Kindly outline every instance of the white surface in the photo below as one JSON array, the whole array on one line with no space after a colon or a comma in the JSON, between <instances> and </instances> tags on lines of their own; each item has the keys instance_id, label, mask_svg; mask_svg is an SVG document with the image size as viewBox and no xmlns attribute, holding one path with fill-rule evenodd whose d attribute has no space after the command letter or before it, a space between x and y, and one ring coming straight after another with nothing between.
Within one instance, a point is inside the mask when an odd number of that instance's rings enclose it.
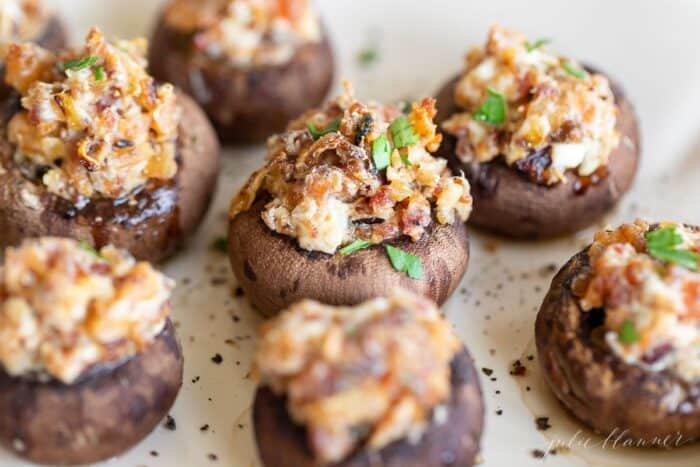
<instances>
[{"instance_id":1,"label":"white surface","mask_svg":"<svg viewBox=\"0 0 700 467\"><path fill-rule=\"evenodd\" d=\"M534 37L554 38L552 47L604 68L625 86L641 117L644 151L643 164L633 191L607 222L614 223L640 215L700 223L695 200L700 192L696 179L700 166L700 60L696 49L700 39L700 3L689 1L589 0L577 2L549 1L432 1L320 0L336 48L341 69L337 76L352 79L359 95L385 100L429 95L460 69L464 52L470 44L481 43L491 22L520 28ZM208 250L213 237L225 234L227 201L251 171L262 162L263 148L227 149L216 202L199 234L185 251L163 267L180 282L173 307L186 357L185 383L172 413L178 425L175 432L160 428L130 453L107 464L117 466L195 466L218 465L241 467L258 466L250 434L249 410L254 385L245 378L250 360L253 330L259 321L243 299L232 296L235 285L225 256ZM444 309L475 356L478 367L492 368L497 381L481 376L488 410L483 450L484 466L655 465L699 465L698 449L654 453L594 447L595 437L586 448L573 439L571 453L535 460L530 451L548 447L549 439L535 429L534 416L550 415L553 428L545 434L565 442L574 436L580 425L564 417L532 370L523 381L508 375L510 364L530 349L535 315L552 274L541 268L554 262L559 266L586 241L591 232L551 242L513 243L473 234L473 257L463 285L467 293L457 293ZM70 27L73 42L80 40L91 24L100 24L109 35L147 35L159 2L144 0L54 0ZM375 42L380 44L381 61L367 71L357 66L357 51ZM0 466L22 465L5 452L0 454ZM210 359L216 353L223 355L223 364L215 365ZM210 452L219 458L216 462L207 458ZM531 392L520 391L526 385L532 385ZM206 433L199 428L208 423Z\"/></svg>"}]
</instances>

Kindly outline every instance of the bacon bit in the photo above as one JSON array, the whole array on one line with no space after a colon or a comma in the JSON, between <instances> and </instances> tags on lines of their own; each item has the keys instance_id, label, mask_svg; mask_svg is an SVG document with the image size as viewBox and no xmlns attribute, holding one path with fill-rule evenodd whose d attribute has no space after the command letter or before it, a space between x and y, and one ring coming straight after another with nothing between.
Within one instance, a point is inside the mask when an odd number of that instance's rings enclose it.
<instances>
[{"instance_id":1,"label":"bacon bit","mask_svg":"<svg viewBox=\"0 0 700 467\"><path fill-rule=\"evenodd\" d=\"M521 362L520 360L517 360L512 363L512 368L509 375L521 377L519 376L525 376L527 369Z\"/></svg>"}]
</instances>

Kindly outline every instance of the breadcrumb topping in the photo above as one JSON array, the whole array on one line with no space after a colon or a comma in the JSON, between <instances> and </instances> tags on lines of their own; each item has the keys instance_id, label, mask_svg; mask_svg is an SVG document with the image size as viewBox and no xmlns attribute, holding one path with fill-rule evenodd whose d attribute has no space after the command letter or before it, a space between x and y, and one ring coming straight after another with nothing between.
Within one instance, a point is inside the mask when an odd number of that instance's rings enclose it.
<instances>
[{"instance_id":1,"label":"breadcrumb topping","mask_svg":"<svg viewBox=\"0 0 700 467\"><path fill-rule=\"evenodd\" d=\"M667 222L652 227L644 221L638 219L635 223L623 225L615 230L597 233L589 252L592 271L589 277L583 278L580 302L584 310L605 309L605 341L615 354L627 362L650 371L672 371L687 381L697 381L700 377L700 273L675 262L659 259L659 253L655 253L646 236L650 233L671 229L679 238L672 251L683 252L692 256L700 252L700 233L681 224Z\"/></svg>"},{"instance_id":2,"label":"breadcrumb topping","mask_svg":"<svg viewBox=\"0 0 700 467\"><path fill-rule=\"evenodd\" d=\"M144 55L147 43L143 40L107 42L99 29L93 28L87 36L85 45L56 55L36 45L28 43L10 45L7 61L6 81L20 93L22 109L12 117L7 127L9 141L16 146L15 161L27 176L41 180L49 191L78 205L84 204L92 198L121 198L143 186L149 179L170 180L177 172L176 145L180 113L173 87L169 84L158 85L147 73Z\"/></svg>"},{"instance_id":3,"label":"breadcrumb topping","mask_svg":"<svg viewBox=\"0 0 700 467\"><path fill-rule=\"evenodd\" d=\"M12 376L50 376L66 384L72 384L93 365L115 363L134 355L149 345L163 329L170 312L168 301L175 282L156 271L149 263L136 261L127 253L110 246L102 248L99 252L74 240L61 238L46 237L26 241L19 247L6 249L4 265L0 269L0 362L6 372Z\"/></svg>"},{"instance_id":4,"label":"breadcrumb topping","mask_svg":"<svg viewBox=\"0 0 700 467\"><path fill-rule=\"evenodd\" d=\"M270 197L262 213L262 219L271 230L297 239L301 248L332 254L341 246L359 239L375 243L405 235L416 241L422 237L433 223L448 224L466 221L473 205L468 182L463 176L452 176L445 160L431 155L439 146L441 138L433 121L436 112L434 100L429 98L413 104L406 115L397 107L358 102L348 85L346 92L323 108L310 111L291 123L285 133L269 138L266 166L254 173L232 202L230 214L231 218L251 207L259 195Z\"/></svg>"},{"instance_id":5,"label":"breadcrumb topping","mask_svg":"<svg viewBox=\"0 0 700 467\"><path fill-rule=\"evenodd\" d=\"M419 440L432 416L445 417L446 404L451 392L450 363L463 346L433 303L426 299L399 289L393 296L368 301L355 307L330 307L308 299L297 303L261 328L258 347L254 362L254 369L260 383L287 397L287 407L293 420L306 428L311 449L321 462L338 462L359 447L377 450L399 439Z\"/></svg>"},{"instance_id":6,"label":"breadcrumb topping","mask_svg":"<svg viewBox=\"0 0 700 467\"><path fill-rule=\"evenodd\" d=\"M508 165L524 173L535 183L550 185L566 182L566 172L570 171L583 177L603 174L611 153L618 145L620 138L616 125L618 112L609 82L602 74L587 72L577 61L550 53L544 41L530 43L522 33L496 25L491 28L485 45L473 48L467 55L465 69L455 88L455 101L465 112L455 114L443 124L443 130L459 139L457 154L464 163L485 163L502 156ZM496 92L504 101L505 118L503 122L484 121L478 113L491 92Z\"/></svg>"},{"instance_id":7,"label":"breadcrumb topping","mask_svg":"<svg viewBox=\"0 0 700 467\"><path fill-rule=\"evenodd\" d=\"M174 0L168 6L165 13L165 20L171 27L192 35L193 45L196 50L215 60L225 60L237 66L279 65L290 61L296 51L301 45L318 42L323 38L319 17L309 0Z\"/></svg>"}]
</instances>

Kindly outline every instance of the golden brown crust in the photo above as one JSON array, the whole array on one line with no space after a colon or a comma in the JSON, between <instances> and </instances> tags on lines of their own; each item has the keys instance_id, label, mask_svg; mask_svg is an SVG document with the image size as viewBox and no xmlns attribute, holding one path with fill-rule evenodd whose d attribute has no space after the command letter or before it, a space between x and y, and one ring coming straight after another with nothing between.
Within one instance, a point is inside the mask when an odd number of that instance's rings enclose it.
<instances>
[{"instance_id":1,"label":"golden brown crust","mask_svg":"<svg viewBox=\"0 0 700 467\"><path fill-rule=\"evenodd\" d=\"M334 61L331 47L326 35L320 43L310 43L300 47L292 59L284 65L256 67L251 69L235 68L225 64L203 59L190 51L189 37L168 27L161 16L153 34L149 55L150 71L157 79L173 83L195 98L210 117L222 141L233 143L257 143L263 141L269 136L283 130L288 122L308 109L316 106L322 102L328 92L333 81Z\"/></svg>"},{"instance_id":2,"label":"golden brown crust","mask_svg":"<svg viewBox=\"0 0 700 467\"><path fill-rule=\"evenodd\" d=\"M618 117L617 128L622 136L620 145L611 153L607 176L596 184L591 184L582 194L577 194L574 188L576 176L569 172L567 183L562 183L549 187L532 183L514 169L509 167L500 159L485 164L464 164L456 156L456 139L447 133L438 154L448 159L455 171L463 170L471 185L474 207L468 223L509 237L524 238L545 238L577 231L595 222L613 207L630 187L636 174L640 151L640 141L638 124L632 106L620 88L613 83L613 89L620 112ZM454 100L454 87L459 78L457 77L446 84L438 94L438 115L436 121L440 123L459 110Z\"/></svg>"},{"instance_id":3,"label":"golden brown crust","mask_svg":"<svg viewBox=\"0 0 700 467\"><path fill-rule=\"evenodd\" d=\"M0 246L17 245L23 238L41 236L66 236L87 241L98 248L110 244L129 250L136 258L156 262L170 255L196 228L205 214L216 185L218 171L219 149L215 134L203 113L192 99L180 93L177 99L184 110L178 136L179 170L173 182L144 190L135 197L137 204L130 207L128 203L117 204L111 201L92 202L79 212L67 202L47 191L45 187L24 177L15 166L7 166L14 149L5 137L0 140L0 155L6 167L0 174Z\"/></svg>"},{"instance_id":4,"label":"golden brown crust","mask_svg":"<svg viewBox=\"0 0 700 467\"><path fill-rule=\"evenodd\" d=\"M356 453L346 460L326 467L428 467L450 465L464 467L472 466L479 451L479 444L483 426L484 408L478 376L468 353L465 349L453 359L451 380L452 390L445 423L431 422L425 434L418 443L412 444L405 440L397 441L372 454L364 450ZM266 388L260 388L256 394L253 411L254 426L258 448L265 467L314 467L319 465L313 458L306 442L304 429L294 424L289 417L282 399Z\"/></svg>"},{"instance_id":5,"label":"golden brown crust","mask_svg":"<svg viewBox=\"0 0 700 467\"><path fill-rule=\"evenodd\" d=\"M277 234L269 230L259 216L265 202L257 201L250 210L240 213L229 224L229 253L233 270L247 296L256 308L265 315L273 315L302 298L309 298L331 305L355 305L370 298L386 295L399 286L430 298L442 305L455 290L466 270L469 256L469 245L467 231L463 223L458 222L453 225L437 225L417 242L404 239L387 243L421 258L424 272L424 280L415 280L395 270L389 260L382 244L344 256L337 253L333 255L303 250L298 247L295 239Z\"/></svg>"},{"instance_id":6,"label":"golden brown crust","mask_svg":"<svg viewBox=\"0 0 700 467\"><path fill-rule=\"evenodd\" d=\"M132 447L150 433L171 408L182 383L183 357L172 323L168 322L165 329L147 349L117 368L97 373L69 386L57 382L41 383L12 378L0 369L0 442L20 456L37 463L69 465L92 463L115 456Z\"/></svg>"},{"instance_id":7,"label":"golden brown crust","mask_svg":"<svg viewBox=\"0 0 700 467\"><path fill-rule=\"evenodd\" d=\"M700 437L700 386L687 383L671 372L651 372L624 362L595 339L592 330L602 323L604 311L599 310L583 311L571 289L573 280L579 275L590 271L587 249L572 258L555 277L537 317L535 332L539 360L546 380L556 396L576 417L595 430L603 434L616 433L620 436L638 441L662 443L666 436L670 437L663 447L671 447L680 434L683 444Z\"/></svg>"}]
</instances>

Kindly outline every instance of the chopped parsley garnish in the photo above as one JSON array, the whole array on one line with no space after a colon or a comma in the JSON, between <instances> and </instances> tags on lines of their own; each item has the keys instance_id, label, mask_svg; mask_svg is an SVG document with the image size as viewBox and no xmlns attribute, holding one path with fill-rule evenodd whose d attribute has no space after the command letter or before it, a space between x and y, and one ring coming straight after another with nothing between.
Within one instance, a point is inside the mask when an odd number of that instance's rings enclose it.
<instances>
[{"instance_id":1,"label":"chopped parsley garnish","mask_svg":"<svg viewBox=\"0 0 700 467\"><path fill-rule=\"evenodd\" d=\"M636 342L641 338L633 322L629 320L625 320L619 328L618 333L619 341L623 344L631 344Z\"/></svg>"},{"instance_id":2,"label":"chopped parsley garnish","mask_svg":"<svg viewBox=\"0 0 700 467\"><path fill-rule=\"evenodd\" d=\"M101 259L105 259L104 258L99 251L92 246L89 242L84 239L82 239L79 243L80 248L84 250L94 256Z\"/></svg>"},{"instance_id":3,"label":"chopped parsley garnish","mask_svg":"<svg viewBox=\"0 0 700 467\"><path fill-rule=\"evenodd\" d=\"M311 121L307 122L307 128L315 140L325 135L333 132L338 131L342 117L338 117L329 123L325 128L321 129L317 128Z\"/></svg>"},{"instance_id":4,"label":"chopped parsley garnish","mask_svg":"<svg viewBox=\"0 0 700 467\"><path fill-rule=\"evenodd\" d=\"M406 100L404 101L403 101L401 106L401 110L403 114L410 114L413 108L413 102L410 100Z\"/></svg>"},{"instance_id":5,"label":"chopped parsley garnish","mask_svg":"<svg viewBox=\"0 0 700 467\"><path fill-rule=\"evenodd\" d=\"M403 148L418 143L419 139L418 135L414 133L414 128L407 116L401 115L392 121L389 127L391 132L394 145L397 148Z\"/></svg>"},{"instance_id":6,"label":"chopped parsley garnish","mask_svg":"<svg viewBox=\"0 0 700 467\"><path fill-rule=\"evenodd\" d=\"M386 134L381 134L372 144L372 156L374 164L377 170L382 170L386 168L390 165L392 148Z\"/></svg>"},{"instance_id":7,"label":"chopped parsley garnish","mask_svg":"<svg viewBox=\"0 0 700 467\"><path fill-rule=\"evenodd\" d=\"M227 253L228 251L228 239L224 237L216 237L212 242L210 246L212 250L217 251L223 253Z\"/></svg>"},{"instance_id":8,"label":"chopped parsley garnish","mask_svg":"<svg viewBox=\"0 0 700 467\"><path fill-rule=\"evenodd\" d=\"M586 71L576 68L570 61L566 61L563 65L564 70L571 75L575 77L580 79L584 79L588 77L588 73Z\"/></svg>"},{"instance_id":9,"label":"chopped parsley garnish","mask_svg":"<svg viewBox=\"0 0 700 467\"><path fill-rule=\"evenodd\" d=\"M348 255L357 251L371 247L373 244L366 240L358 239L340 249L339 252L342 255Z\"/></svg>"},{"instance_id":10,"label":"chopped parsley garnish","mask_svg":"<svg viewBox=\"0 0 700 467\"><path fill-rule=\"evenodd\" d=\"M412 166L412 164L406 155L400 154L401 159L403 163L407 166Z\"/></svg>"},{"instance_id":11,"label":"chopped parsley garnish","mask_svg":"<svg viewBox=\"0 0 700 467\"><path fill-rule=\"evenodd\" d=\"M64 72L68 70L75 71L79 71L91 67L95 65L99 58L93 55L91 56L83 57L70 60L59 64L58 67L60 71Z\"/></svg>"},{"instance_id":12,"label":"chopped parsley garnish","mask_svg":"<svg viewBox=\"0 0 700 467\"><path fill-rule=\"evenodd\" d=\"M378 61L379 57L379 51L374 47L367 47L359 52L357 56L357 60L361 66L367 68L371 66Z\"/></svg>"},{"instance_id":13,"label":"chopped parsley garnish","mask_svg":"<svg viewBox=\"0 0 700 467\"><path fill-rule=\"evenodd\" d=\"M496 126L504 123L506 116L506 101L504 95L489 87L488 90L488 97L476 111L473 115L474 120Z\"/></svg>"},{"instance_id":14,"label":"chopped parsley garnish","mask_svg":"<svg viewBox=\"0 0 700 467\"><path fill-rule=\"evenodd\" d=\"M545 38L541 38L536 40L536 41L532 43L528 42L525 42L525 48L527 52L531 52L551 42L551 39Z\"/></svg>"},{"instance_id":15,"label":"chopped parsley garnish","mask_svg":"<svg viewBox=\"0 0 700 467\"><path fill-rule=\"evenodd\" d=\"M102 66L95 66L92 68L94 73L94 77L96 81L102 81L104 78L104 67Z\"/></svg>"},{"instance_id":16,"label":"chopped parsley garnish","mask_svg":"<svg viewBox=\"0 0 700 467\"><path fill-rule=\"evenodd\" d=\"M647 243L649 254L660 260L677 264L694 271L700 271L700 254L687 250L683 250L678 248L683 242L682 236L675 227L666 227L652 231L647 232L645 236Z\"/></svg>"},{"instance_id":17,"label":"chopped parsley garnish","mask_svg":"<svg viewBox=\"0 0 700 467\"><path fill-rule=\"evenodd\" d=\"M385 245L386 251L391 263L395 270L406 273L410 278L419 280L423 278L423 269L421 259L417 256L404 251L390 245Z\"/></svg>"}]
</instances>

